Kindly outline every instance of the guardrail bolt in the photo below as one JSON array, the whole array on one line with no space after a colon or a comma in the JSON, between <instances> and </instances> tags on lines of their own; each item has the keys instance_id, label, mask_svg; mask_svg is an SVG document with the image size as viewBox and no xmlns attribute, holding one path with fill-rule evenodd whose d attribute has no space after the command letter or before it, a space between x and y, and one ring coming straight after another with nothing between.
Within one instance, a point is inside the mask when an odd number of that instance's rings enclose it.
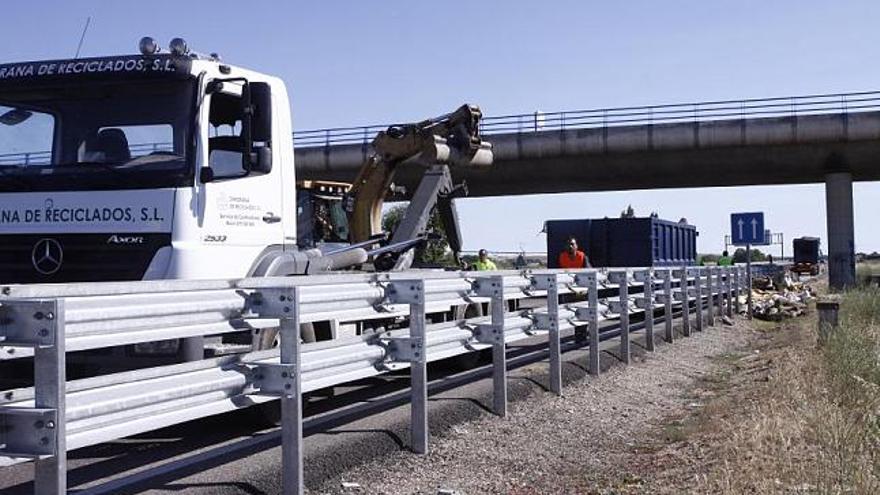
<instances>
[{"instance_id":1,"label":"guardrail bolt","mask_svg":"<svg viewBox=\"0 0 880 495\"><path fill-rule=\"evenodd\" d=\"M282 372L281 377L285 379L288 378L288 373L286 372Z\"/></svg>"},{"instance_id":2,"label":"guardrail bolt","mask_svg":"<svg viewBox=\"0 0 880 495\"><path fill-rule=\"evenodd\" d=\"M36 312L33 316L33 318L37 320L41 320L45 317L43 313L41 312Z\"/></svg>"},{"instance_id":3,"label":"guardrail bolt","mask_svg":"<svg viewBox=\"0 0 880 495\"><path fill-rule=\"evenodd\" d=\"M285 302L286 298L284 295L280 295L279 297L279 301L283 302L284 300Z\"/></svg>"},{"instance_id":4,"label":"guardrail bolt","mask_svg":"<svg viewBox=\"0 0 880 495\"><path fill-rule=\"evenodd\" d=\"M37 420L34 424L34 428L39 429L45 428L44 427L45 425L43 421L41 420Z\"/></svg>"},{"instance_id":5,"label":"guardrail bolt","mask_svg":"<svg viewBox=\"0 0 880 495\"><path fill-rule=\"evenodd\" d=\"M46 319L49 320L54 320L55 315L54 314L53 312L47 312L45 316Z\"/></svg>"},{"instance_id":6,"label":"guardrail bolt","mask_svg":"<svg viewBox=\"0 0 880 495\"><path fill-rule=\"evenodd\" d=\"M50 334L49 333L48 329L42 328L44 329L40 329L38 333L40 337L46 337Z\"/></svg>"},{"instance_id":7,"label":"guardrail bolt","mask_svg":"<svg viewBox=\"0 0 880 495\"><path fill-rule=\"evenodd\" d=\"M8 287L3 287L2 292L2 294L7 296L11 294L11 289Z\"/></svg>"},{"instance_id":8,"label":"guardrail bolt","mask_svg":"<svg viewBox=\"0 0 880 495\"><path fill-rule=\"evenodd\" d=\"M55 428L55 424L53 421L49 421L46 423L46 427L49 429L53 429Z\"/></svg>"},{"instance_id":9,"label":"guardrail bolt","mask_svg":"<svg viewBox=\"0 0 880 495\"><path fill-rule=\"evenodd\" d=\"M49 444L49 438L47 437L42 437L40 440L40 444L44 446Z\"/></svg>"}]
</instances>

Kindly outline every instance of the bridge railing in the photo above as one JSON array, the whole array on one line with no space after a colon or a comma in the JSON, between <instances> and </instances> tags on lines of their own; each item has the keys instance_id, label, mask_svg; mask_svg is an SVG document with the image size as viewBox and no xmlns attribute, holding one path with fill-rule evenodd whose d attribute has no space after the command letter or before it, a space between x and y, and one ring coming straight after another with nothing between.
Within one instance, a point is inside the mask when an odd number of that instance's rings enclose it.
<instances>
[{"instance_id":1,"label":"bridge railing","mask_svg":"<svg viewBox=\"0 0 880 495\"><path fill-rule=\"evenodd\" d=\"M707 121L753 118L791 117L826 114L840 114L880 110L880 91L858 92L737 100L727 100L674 104L549 112L538 112L484 117L480 123L483 135L610 127L619 126L709 122ZM357 144L368 146L379 132L387 129L391 124L294 131L294 147L314 147ZM45 165L51 162L51 151L42 151L0 154L0 165ZM129 146L134 154L172 150L172 143L140 143Z\"/></svg>"},{"instance_id":2,"label":"bridge railing","mask_svg":"<svg viewBox=\"0 0 880 495\"><path fill-rule=\"evenodd\" d=\"M38 151L11 153L0 154L0 166L9 165L18 166L43 165L47 165L51 164L52 156L52 152L47 150ZM158 142L156 143L143 143L131 144L129 148L133 156L139 156L148 154L153 152L166 151L173 151L173 143L167 142Z\"/></svg>"},{"instance_id":3,"label":"bridge railing","mask_svg":"<svg viewBox=\"0 0 880 495\"><path fill-rule=\"evenodd\" d=\"M419 454L428 450L426 363L491 347L493 355L493 412L506 415L506 344L538 335L546 335L550 362L550 390L561 394L561 331L586 326L585 339L576 345L589 347L588 370L599 374L599 342L619 337L621 361L628 363L632 332L645 331L645 348L654 350L654 322L664 322L664 338L671 343L676 338L672 321L677 313L683 314L682 333L690 336L692 323L699 331L725 309L732 316L745 280L742 268L684 267L675 269L627 268L605 270L427 273L250 279L226 281L171 281L2 287L0 294L0 340L6 348L30 349L34 367L34 387L0 391L0 466L34 458L36 493L63 493L66 488L66 451L273 400L281 399L285 493L302 492L301 393L410 367L412 449ZM280 331L280 348L68 381L65 374L67 352L162 339L251 330L249 322L271 320ZM353 319L379 315L397 322L397 329L325 342L301 344L300 324L342 313ZM429 324L428 315L459 304L489 304L490 316ZM508 312L507 300L536 298L536 308ZM630 317L638 315L645 321L633 324Z\"/></svg>"},{"instance_id":4,"label":"bridge railing","mask_svg":"<svg viewBox=\"0 0 880 495\"><path fill-rule=\"evenodd\" d=\"M805 115L838 114L880 110L880 91L857 92L736 100L726 100L673 104L549 112L537 112L484 117L481 122L481 131L484 135L611 127L618 126L690 123L751 118L796 117ZM296 147L310 147L352 144L368 145L378 132L389 127L380 125L297 131L293 134Z\"/></svg>"}]
</instances>

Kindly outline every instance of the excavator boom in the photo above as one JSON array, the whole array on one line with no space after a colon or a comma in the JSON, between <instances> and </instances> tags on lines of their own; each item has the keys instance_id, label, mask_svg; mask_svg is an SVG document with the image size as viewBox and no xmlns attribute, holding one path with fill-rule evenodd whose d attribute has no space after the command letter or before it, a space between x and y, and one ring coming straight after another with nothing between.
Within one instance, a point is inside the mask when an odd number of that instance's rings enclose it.
<instances>
[{"instance_id":1,"label":"excavator boom","mask_svg":"<svg viewBox=\"0 0 880 495\"><path fill-rule=\"evenodd\" d=\"M350 240L352 244L362 243L383 234L381 222L384 201L392 187L396 169L405 162L426 168L426 173L400 226L392 235L392 244L405 246L423 236L432 209L439 203L444 222L455 222L454 206L451 202L454 189L447 166L469 166L492 165L491 144L481 141L479 124L482 114L478 107L464 104L454 112L416 123L392 126L378 134L372 143L374 152L367 158L349 192ZM457 252L461 248L457 225L446 225L453 250ZM396 268L402 268L398 262Z\"/></svg>"}]
</instances>

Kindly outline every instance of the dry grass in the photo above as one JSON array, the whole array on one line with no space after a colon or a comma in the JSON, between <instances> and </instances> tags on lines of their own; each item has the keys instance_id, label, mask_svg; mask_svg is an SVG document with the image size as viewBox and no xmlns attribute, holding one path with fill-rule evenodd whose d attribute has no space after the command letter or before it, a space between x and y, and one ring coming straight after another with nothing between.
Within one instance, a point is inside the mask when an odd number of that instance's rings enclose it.
<instances>
[{"instance_id":1,"label":"dry grass","mask_svg":"<svg viewBox=\"0 0 880 495\"><path fill-rule=\"evenodd\" d=\"M872 276L876 275L880 275L880 261L876 260L869 260L857 264L856 269L856 280L859 285L867 285L870 281Z\"/></svg>"},{"instance_id":2,"label":"dry grass","mask_svg":"<svg viewBox=\"0 0 880 495\"><path fill-rule=\"evenodd\" d=\"M680 490L689 493L841 493L880 494L880 332L880 290L858 290L846 295L840 327L823 347L817 347L815 317L766 331L755 351L739 356L728 356L722 380L700 384L705 389L715 387L718 398L708 402L702 412L691 419L691 426L669 440L684 441L690 454L702 456L704 467L689 480L673 480Z\"/></svg>"}]
</instances>

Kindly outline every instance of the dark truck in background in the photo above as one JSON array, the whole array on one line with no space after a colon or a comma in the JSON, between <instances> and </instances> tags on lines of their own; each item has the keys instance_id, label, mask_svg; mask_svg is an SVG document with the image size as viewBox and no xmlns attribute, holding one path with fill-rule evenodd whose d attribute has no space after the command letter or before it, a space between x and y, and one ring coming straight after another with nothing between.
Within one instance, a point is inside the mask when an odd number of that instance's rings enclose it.
<instances>
[{"instance_id":1,"label":"dark truck in background","mask_svg":"<svg viewBox=\"0 0 880 495\"><path fill-rule=\"evenodd\" d=\"M801 237L793 240L794 263L791 267L791 271L798 274L808 274L814 276L819 274L819 260L820 254L819 249L820 239L816 237Z\"/></svg>"},{"instance_id":2,"label":"dark truck in background","mask_svg":"<svg viewBox=\"0 0 880 495\"><path fill-rule=\"evenodd\" d=\"M696 264L697 255L696 242L698 232L695 226L689 224L683 219L677 222L659 219L655 215L650 217L550 220L545 221L545 231L547 235L548 268L558 268L558 256L567 247L569 237L575 238L579 246L586 254L593 267L678 267Z\"/></svg>"}]
</instances>

